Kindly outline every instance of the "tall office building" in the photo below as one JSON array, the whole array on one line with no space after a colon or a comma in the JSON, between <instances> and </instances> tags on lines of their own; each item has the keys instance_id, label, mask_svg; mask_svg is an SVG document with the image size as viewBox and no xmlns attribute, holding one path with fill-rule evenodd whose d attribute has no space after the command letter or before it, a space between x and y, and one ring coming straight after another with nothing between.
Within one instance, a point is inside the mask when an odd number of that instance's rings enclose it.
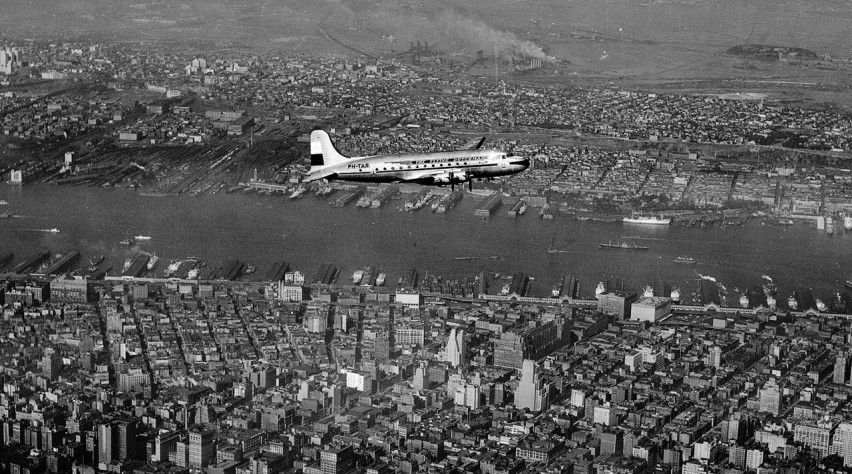
<instances>
[{"instance_id":1,"label":"tall office building","mask_svg":"<svg viewBox=\"0 0 852 474\"><path fill-rule=\"evenodd\" d=\"M352 446L346 446L344 447L333 447L326 449L321 452L320 466L323 474L344 474L355 471L356 465L356 459Z\"/></svg>"},{"instance_id":2,"label":"tall office building","mask_svg":"<svg viewBox=\"0 0 852 474\"><path fill-rule=\"evenodd\" d=\"M446 346L446 359L454 368L465 364L465 357L466 347L464 339L464 330L453 328L449 335L449 339Z\"/></svg>"},{"instance_id":3,"label":"tall office building","mask_svg":"<svg viewBox=\"0 0 852 474\"><path fill-rule=\"evenodd\" d=\"M132 420L121 420L115 424L113 429L117 432L116 434L117 448L115 454L119 460L130 460L136 458L136 423Z\"/></svg>"},{"instance_id":4,"label":"tall office building","mask_svg":"<svg viewBox=\"0 0 852 474\"><path fill-rule=\"evenodd\" d=\"M533 412L541 411L546 404L546 387L544 387L540 379L537 366L535 361L530 359L525 359L523 362L521 376L516 395L515 405L521 409L527 408Z\"/></svg>"},{"instance_id":5,"label":"tall office building","mask_svg":"<svg viewBox=\"0 0 852 474\"><path fill-rule=\"evenodd\" d=\"M391 359L394 344L393 339L393 330L386 331L380 331L376 336L374 343L374 357L377 362L386 362Z\"/></svg>"},{"instance_id":6,"label":"tall office building","mask_svg":"<svg viewBox=\"0 0 852 474\"><path fill-rule=\"evenodd\" d=\"M710 349L709 360L709 365L713 367L721 367L722 363L722 350L719 346L714 346Z\"/></svg>"},{"instance_id":7,"label":"tall office building","mask_svg":"<svg viewBox=\"0 0 852 474\"><path fill-rule=\"evenodd\" d=\"M419 366L415 368L415 371L413 379L413 387L417 390L428 390L430 386L429 368L427 362L422 362Z\"/></svg>"},{"instance_id":8,"label":"tall office building","mask_svg":"<svg viewBox=\"0 0 852 474\"><path fill-rule=\"evenodd\" d=\"M759 411L763 412L767 412L777 416L781 411L781 403L782 399L781 390L774 379L769 379L759 391Z\"/></svg>"},{"instance_id":9,"label":"tall office building","mask_svg":"<svg viewBox=\"0 0 852 474\"><path fill-rule=\"evenodd\" d=\"M42 360L42 369L43 375L51 381L57 381L62 365L62 358L57 354L54 353L49 355L44 356Z\"/></svg>"},{"instance_id":10,"label":"tall office building","mask_svg":"<svg viewBox=\"0 0 852 474\"><path fill-rule=\"evenodd\" d=\"M603 431L600 435L601 445L600 443L601 450L601 454L616 454L621 455L623 448L623 433L619 430L614 430L610 431Z\"/></svg>"},{"instance_id":11,"label":"tall office building","mask_svg":"<svg viewBox=\"0 0 852 474\"><path fill-rule=\"evenodd\" d=\"M833 376L833 383L840 384L845 384L849 380L850 364L852 362L852 358L847 352L838 353L834 367Z\"/></svg>"},{"instance_id":12,"label":"tall office building","mask_svg":"<svg viewBox=\"0 0 852 474\"><path fill-rule=\"evenodd\" d=\"M558 337L558 327L554 321L531 323L523 328L505 332L499 338L494 340L494 366L506 368L521 369L524 359L537 361L543 358L562 347L566 341Z\"/></svg>"},{"instance_id":13,"label":"tall office building","mask_svg":"<svg viewBox=\"0 0 852 474\"><path fill-rule=\"evenodd\" d=\"M829 454L836 454L844 459L844 466L852 466L852 423L846 422L842 422L836 427Z\"/></svg>"},{"instance_id":14,"label":"tall office building","mask_svg":"<svg viewBox=\"0 0 852 474\"><path fill-rule=\"evenodd\" d=\"M815 422L800 422L794 428L794 441L801 443L810 448L812 452L816 453L819 459L829 455L831 451L831 446L835 444L834 437L836 429L840 424L830 419Z\"/></svg>"},{"instance_id":15,"label":"tall office building","mask_svg":"<svg viewBox=\"0 0 852 474\"><path fill-rule=\"evenodd\" d=\"M113 421L98 425L97 434L97 443L98 463L109 465L118 459L116 455L118 444L118 432Z\"/></svg>"},{"instance_id":16,"label":"tall office building","mask_svg":"<svg viewBox=\"0 0 852 474\"><path fill-rule=\"evenodd\" d=\"M210 464L215 460L215 456L214 431L210 430L195 429L189 432L189 454L188 459L189 463L189 467L205 467Z\"/></svg>"}]
</instances>

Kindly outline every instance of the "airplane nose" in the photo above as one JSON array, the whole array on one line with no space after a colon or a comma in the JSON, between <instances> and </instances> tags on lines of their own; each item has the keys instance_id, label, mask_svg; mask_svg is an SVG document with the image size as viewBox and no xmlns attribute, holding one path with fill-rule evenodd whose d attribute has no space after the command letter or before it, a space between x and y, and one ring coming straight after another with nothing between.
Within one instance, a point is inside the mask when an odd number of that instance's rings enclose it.
<instances>
[{"instance_id":1,"label":"airplane nose","mask_svg":"<svg viewBox=\"0 0 852 474\"><path fill-rule=\"evenodd\" d=\"M528 168L530 164L530 159L528 158L523 158L514 161L513 164L520 165L524 167L524 168Z\"/></svg>"}]
</instances>

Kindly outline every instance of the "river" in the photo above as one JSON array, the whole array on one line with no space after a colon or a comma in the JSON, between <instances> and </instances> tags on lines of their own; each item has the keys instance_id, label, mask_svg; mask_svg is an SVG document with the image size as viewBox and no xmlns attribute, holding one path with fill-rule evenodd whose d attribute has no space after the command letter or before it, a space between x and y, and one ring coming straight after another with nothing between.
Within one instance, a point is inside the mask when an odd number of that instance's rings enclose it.
<instances>
[{"instance_id":1,"label":"river","mask_svg":"<svg viewBox=\"0 0 852 474\"><path fill-rule=\"evenodd\" d=\"M581 295L590 296L599 280L634 290L662 282L681 287L687 295L695 289L698 278L713 278L728 289L728 304L736 305L735 288L757 288L770 278L778 285L779 302L799 286L812 288L815 296L824 300L843 290L843 283L849 276L851 234L830 235L801 224L782 228L751 221L747 226L709 229L674 226L650 226L578 221L557 215L555 220L539 220L535 212L516 218L508 217L505 206L486 221L472 215L480 196L466 195L456 208L443 215L425 209L415 212L398 212L399 201L392 201L379 209L360 209L352 205L340 208L310 194L299 200L253 194L147 197L125 189L75 187L38 184L22 186L0 184L0 200L9 201L0 210L24 216L0 220L0 251L15 251L15 264L41 248L57 253L78 249L86 260L104 254L113 268L118 268L129 255L141 251L156 253L162 262L194 255L214 264L234 257L256 266L261 274L276 260L286 260L310 277L321 262L331 262L341 270L340 282L348 278L354 269L372 265L385 269L389 286L411 267L449 278L472 277L482 269L505 274L522 271L534 277L533 294L544 295L561 275L575 275L580 281ZM649 252L599 249L599 242L622 242L626 236L640 236L641 240L628 240L650 247ZM152 239L129 249L118 241L137 235L149 235ZM674 264L677 256L693 257L698 265ZM552 241L565 252L547 253ZM461 256L481 259L454 260ZM60 233L44 232L55 227Z\"/></svg>"}]
</instances>

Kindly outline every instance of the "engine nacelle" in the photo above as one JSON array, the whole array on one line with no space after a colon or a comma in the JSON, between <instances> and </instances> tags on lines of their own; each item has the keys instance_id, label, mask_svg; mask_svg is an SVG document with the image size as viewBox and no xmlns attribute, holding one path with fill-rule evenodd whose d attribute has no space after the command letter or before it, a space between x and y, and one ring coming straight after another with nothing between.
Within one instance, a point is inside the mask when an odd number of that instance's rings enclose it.
<instances>
[{"instance_id":1,"label":"engine nacelle","mask_svg":"<svg viewBox=\"0 0 852 474\"><path fill-rule=\"evenodd\" d=\"M466 182L469 180L469 176L466 174L448 174L444 175L436 176L432 178L434 184L456 184Z\"/></svg>"}]
</instances>

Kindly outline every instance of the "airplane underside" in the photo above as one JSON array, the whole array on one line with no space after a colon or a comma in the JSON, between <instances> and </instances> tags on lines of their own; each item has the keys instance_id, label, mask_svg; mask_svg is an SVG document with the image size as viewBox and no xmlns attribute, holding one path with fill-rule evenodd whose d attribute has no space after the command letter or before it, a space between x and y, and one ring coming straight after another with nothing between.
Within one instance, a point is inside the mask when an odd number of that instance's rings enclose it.
<instances>
[{"instance_id":1,"label":"airplane underside","mask_svg":"<svg viewBox=\"0 0 852 474\"><path fill-rule=\"evenodd\" d=\"M436 176L428 176L420 178L409 178L403 175L387 173L367 173L335 174L329 176L325 179L332 180L364 182L383 183L410 183L426 185L452 185L466 183L476 179L490 178L507 174L497 170L475 170L477 171L466 170L452 171L448 170L446 173Z\"/></svg>"}]
</instances>

